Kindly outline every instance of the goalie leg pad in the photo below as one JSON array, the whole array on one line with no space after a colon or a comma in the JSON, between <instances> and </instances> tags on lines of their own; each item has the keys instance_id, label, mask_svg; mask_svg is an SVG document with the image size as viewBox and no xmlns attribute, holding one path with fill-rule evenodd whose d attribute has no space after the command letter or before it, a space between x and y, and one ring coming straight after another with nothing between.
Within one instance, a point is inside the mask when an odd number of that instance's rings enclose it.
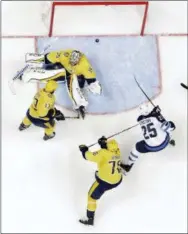
<instances>
[{"instance_id":1,"label":"goalie leg pad","mask_svg":"<svg viewBox=\"0 0 188 234\"><path fill-rule=\"evenodd\" d=\"M46 70L42 68L29 67L24 73L22 77L22 79L25 83L29 82L36 81L46 82L50 80L64 81L65 79L66 72L64 68L55 70Z\"/></svg>"},{"instance_id":2,"label":"goalie leg pad","mask_svg":"<svg viewBox=\"0 0 188 234\"><path fill-rule=\"evenodd\" d=\"M44 55L35 53L27 53L25 56L25 62L28 63L39 63L44 62Z\"/></svg>"},{"instance_id":3,"label":"goalie leg pad","mask_svg":"<svg viewBox=\"0 0 188 234\"><path fill-rule=\"evenodd\" d=\"M74 107L74 109L78 109L80 106L87 107L88 103L87 99L86 99L81 90L78 83L77 77L76 75L72 75L67 78L67 89L70 97L73 103Z\"/></svg>"}]
</instances>

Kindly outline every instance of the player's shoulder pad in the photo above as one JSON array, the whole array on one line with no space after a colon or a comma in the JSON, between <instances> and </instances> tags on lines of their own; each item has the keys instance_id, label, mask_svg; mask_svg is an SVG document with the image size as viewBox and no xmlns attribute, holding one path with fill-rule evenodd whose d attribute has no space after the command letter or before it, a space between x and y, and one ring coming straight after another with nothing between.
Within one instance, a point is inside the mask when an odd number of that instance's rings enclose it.
<instances>
[{"instance_id":1,"label":"player's shoulder pad","mask_svg":"<svg viewBox=\"0 0 188 234\"><path fill-rule=\"evenodd\" d=\"M150 112L152 113L150 113L147 115L140 115L137 119L138 122L145 119L153 117L156 118L158 117L157 114Z\"/></svg>"},{"instance_id":2,"label":"player's shoulder pad","mask_svg":"<svg viewBox=\"0 0 188 234\"><path fill-rule=\"evenodd\" d=\"M96 151L97 152L96 155L103 155L108 151L105 149L101 149L103 148L99 149L100 150Z\"/></svg>"},{"instance_id":3,"label":"player's shoulder pad","mask_svg":"<svg viewBox=\"0 0 188 234\"><path fill-rule=\"evenodd\" d=\"M81 60L84 65L87 66L91 66L91 65L88 59L85 55L86 54L82 54L81 56Z\"/></svg>"}]
</instances>

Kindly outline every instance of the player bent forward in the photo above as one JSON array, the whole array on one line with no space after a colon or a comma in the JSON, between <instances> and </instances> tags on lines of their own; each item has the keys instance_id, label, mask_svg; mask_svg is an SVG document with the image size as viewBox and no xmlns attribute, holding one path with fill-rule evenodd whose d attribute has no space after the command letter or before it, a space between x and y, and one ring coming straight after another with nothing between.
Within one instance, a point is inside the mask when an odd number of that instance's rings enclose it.
<instances>
[{"instance_id":1,"label":"player bent forward","mask_svg":"<svg viewBox=\"0 0 188 234\"><path fill-rule=\"evenodd\" d=\"M23 81L28 82L34 80L38 80L43 82L49 80L54 80L58 82L66 82L66 85L69 96L71 99L73 104L73 108L79 112L84 119L85 115L85 112L88 105L88 101L85 97L83 88L87 85L87 89L91 92L95 94L101 94L101 86L96 79L96 74L87 58L84 54L79 51L75 50L63 50L61 51L56 51L48 53L44 55L36 54L31 54L33 53L26 54L26 63L30 65L30 66L24 73L21 78Z\"/></svg>"},{"instance_id":2,"label":"player bent forward","mask_svg":"<svg viewBox=\"0 0 188 234\"><path fill-rule=\"evenodd\" d=\"M48 82L47 83L44 89L39 90L35 96L34 95L33 101L27 112L25 117L19 127L20 131L24 130L31 126L32 123L36 126L44 128L45 134L43 138L45 140L52 139L55 135L55 119L58 120L65 120L65 118L63 114L58 110L54 107L55 101L55 97L54 93L57 88L57 82L56 82L52 80Z\"/></svg>"},{"instance_id":3,"label":"player bent forward","mask_svg":"<svg viewBox=\"0 0 188 234\"><path fill-rule=\"evenodd\" d=\"M97 200L100 199L103 194L107 191L117 187L122 181L122 175L120 165L121 159L120 150L118 144L115 140L111 140L107 141L108 140L104 137L103 137L98 140L98 142L101 147L101 149L95 152L92 152L88 151L88 147L84 145L80 145L79 147L81 152L82 152L83 157L87 160L97 163L98 167L98 171L95 174L96 180L91 187L88 193L87 214L87 218L85 219L80 219L79 221L84 224L87 225L93 225L94 223L94 218L97 205Z\"/></svg>"},{"instance_id":4,"label":"player bent forward","mask_svg":"<svg viewBox=\"0 0 188 234\"><path fill-rule=\"evenodd\" d=\"M137 142L134 147L129 156L128 163L126 164L122 163L121 166L125 175L129 172L134 164L141 154L156 152L160 151L164 149L170 144L174 146L175 145L175 141L170 139L170 132L176 129L175 124L171 121L166 121L162 115L161 116L161 111L159 107L157 106L155 107L150 111L149 105L142 105L140 106L141 114L137 120L143 132L143 134L144 140Z\"/></svg>"}]
</instances>

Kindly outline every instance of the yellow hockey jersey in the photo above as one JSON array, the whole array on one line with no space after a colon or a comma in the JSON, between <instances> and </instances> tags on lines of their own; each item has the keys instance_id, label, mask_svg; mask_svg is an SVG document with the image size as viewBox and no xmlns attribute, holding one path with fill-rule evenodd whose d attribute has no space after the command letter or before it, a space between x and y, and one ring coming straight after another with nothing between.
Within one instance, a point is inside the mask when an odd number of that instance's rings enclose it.
<instances>
[{"instance_id":1,"label":"yellow hockey jersey","mask_svg":"<svg viewBox=\"0 0 188 234\"><path fill-rule=\"evenodd\" d=\"M74 65L74 66L70 64L70 60L71 52L74 50L64 50L60 51L57 51L51 52L47 54L47 59L52 63L61 63L62 66L66 69L68 73L73 74L74 74L77 76L83 75L85 79L94 79L96 78L96 74L87 58L84 54L80 52L82 55L80 60L78 64Z\"/></svg>"},{"instance_id":2,"label":"yellow hockey jersey","mask_svg":"<svg viewBox=\"0 0 188 234\"><path fill-rule=\"evenodd\" d=\"M34 96L33 101L29 109L29 112L31 116L35 118L39 118L45 120L49 120L49 117L47 116L50 109L54 109L55 99L55 95L45 91L45 89L42 89ZM55 114L55 111L54 112Z\"/></svg>"},{"instance_id":3,"label":"yellow hockey jersey","mask_svg":"<svg viewBox=\"0 0 188 234\"><path fill-rule=\"evenodd\" d=\"M109 140L107 144L108 149L101 149L95 152L93 152L87 151L85 155L86 159L93 162L96 162L98 166L98 171L97 176L102 180L106 182L111 184L115 184L119 182L122 178L122 175L120 165L121 159L120 150L118 144L115 140Z\"/></svg>"}]
</instances>

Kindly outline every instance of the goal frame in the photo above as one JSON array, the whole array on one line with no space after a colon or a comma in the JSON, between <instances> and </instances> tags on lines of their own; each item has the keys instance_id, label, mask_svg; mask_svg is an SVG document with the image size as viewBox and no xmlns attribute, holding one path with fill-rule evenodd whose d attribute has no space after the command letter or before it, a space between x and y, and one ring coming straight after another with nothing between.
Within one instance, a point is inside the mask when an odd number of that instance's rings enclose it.
<instances>
[{"instance_id":1,"label":"goal frame","mask_svg":"<svg viewBox=\"0 0 188 234\"><path fill-rule=\"evenodd\" d=\"M140 35L143 36L144 36L146 22L148 11L149 3L150 2L142 0L144 1L107 1L100 2L95 1L81 2L55 2L57 1L52 2L51 14L50 19L50 25L48 35L50 37L52 37L53 31L54 19L55 11L56 7L61 6L82 6L97 6L104 5L102 6L116 5L120 5L118 6L125 5L136 5L136 6L140 5L145 7L143 16L141 28Z\"/></svg>"}]
</instances>

